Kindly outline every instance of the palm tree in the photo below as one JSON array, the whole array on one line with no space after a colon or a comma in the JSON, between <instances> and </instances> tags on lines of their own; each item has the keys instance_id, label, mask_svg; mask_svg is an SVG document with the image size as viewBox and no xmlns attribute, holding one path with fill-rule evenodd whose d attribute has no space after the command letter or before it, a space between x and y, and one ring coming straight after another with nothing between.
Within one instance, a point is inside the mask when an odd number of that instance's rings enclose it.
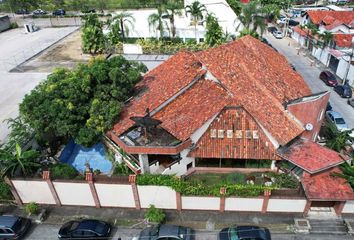
<instances>
[{"instance_id":1,"label":"palm tree","mask_svg":"<svg viewBox=\"0 0 354 240\"><path fill-rule=\"evenodd\" d=\"M322 48L320 55L320 59L321 61L323 51L326 47L330 45L330 44L333 39L333 35L332 33L328 31L324 31L320 36L321 40L323 41Z\"/></svg>"},{"instance_id":2,"label":"palm tree","mask_svg":"<svg viewBox=\"0 0 354 240\"><path fill-rule=\"evenodd\" d=\"M340 166L341 171L342 169L342 173L333 173L334 176L340 177L346 179L347 181L351 186L354 190L354 166L351 166L346 162L341 165Z\"/></svg>"},{"instance_id":3,"label":"palm tree","mask_svg":"<svg viewBox=\"0 0 354 240\"><path fill-rule=\"evenodd\" d=\"M202 20L203 20L203 13L206 13L207 11L205 5L200 3L199 1L194 1L191 5L187 5L185 8L185 11L186 15L190 15L192 19L191 18L193 27L194 25L195 31L195 38L197 41L197 26L199 21Z\"/></svg>"},{"instance_id":4,"label":"palm tree","mask_svg":"<svg viewBox=\"0 0 354 240\"><path fill-rule=\"evenodd\" d=\"M116 21L117 20L119 22L121 34L122 40L125 41L125 36L128 35L129 31L129 29L128 25L129 25L133 28L135 20L135 19L132 14L133 13L126 12L122 12L117 15L113 17L112 22Z\"/></svg>"},{"instance_id":5,"label":"palm tree","mask_svg":"<svg viewBox=\"0 0 354 240\"><path fill-rule=\"evenodd\" d=\"M19 144L17 142L16 147L16 151L13 153L9 151L3 150L5 149L0 149L0 163L1 173L2 177L6 175L14 176L16 172L17 171L21 171L23 175L27 175L35 170L41 166L38 162L34 162L38 158L39 154L38 152L34 150L30 150L23 152Z\"/></svg>"},{"instance_id":6,"label":"palm tree","mask_svg":"<svg viewBox=\"0 0 354 240\"><path fill-rule=\"evenodd\" d=\"M172 37L174 38L176 35L175 18L175 16L181 16L182 14L182 10L181 10L179 5L176 1L170 0L165 6L165 8L167 15L163 16L164 18L168 18L170 22Z\"/></svg>"},{"instance_id":7,"label":"palm tree","mask_svg":"<svg viewBox=\"0 0 354 240\"><path fill-rule=\"evenodd\" d=\"M258 1L251 1L250 3L242 5L242 10L239 19L241 23L244 27L246 30L243 31L243 33L247 33L247 32L255 36L256 36L259 29L261 37L266 27L265 19L263 11Z\"/></svg>"},{"instance_id":8,"label":"palm tree","mask_svg":"<svg viewBox=\"0 0 354 240\"><path fill-rule=\"evenodd\" d=\"M152 13L148 18L148 22L150 30L151 30L151 28L155 30L157 29L159 31L159 35L158 38L163 37L164 27L163 15L163 11L164 11L162 6L159 6L157 9L157 13Z\"/></svg>"}]
</instances>

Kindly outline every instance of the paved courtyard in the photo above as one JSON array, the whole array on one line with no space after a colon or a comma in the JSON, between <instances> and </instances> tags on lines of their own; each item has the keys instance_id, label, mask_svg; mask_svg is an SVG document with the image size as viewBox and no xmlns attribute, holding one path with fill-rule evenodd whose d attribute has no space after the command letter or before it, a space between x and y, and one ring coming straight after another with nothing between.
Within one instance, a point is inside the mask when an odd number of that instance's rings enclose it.
<instances>
[{"instance_id":1,"label":"paved courtyard","mask_svg":"<svg viewBox=\"0 0 354 240\"><path fill-rule=\"evenodd\" d=\"M19 64L27 60L58 41L78 28L74 27L69 27L67 28L46 28L34 33L25 34L23 28L20 28L0 33L0 116L0 142L4 141L9 131L4 120L10 118L15 118L18 114L18 105L21 101L26 93L28 93L42 80L50 73L18 73L8 72Z\"/></svg>"}]
</instances>

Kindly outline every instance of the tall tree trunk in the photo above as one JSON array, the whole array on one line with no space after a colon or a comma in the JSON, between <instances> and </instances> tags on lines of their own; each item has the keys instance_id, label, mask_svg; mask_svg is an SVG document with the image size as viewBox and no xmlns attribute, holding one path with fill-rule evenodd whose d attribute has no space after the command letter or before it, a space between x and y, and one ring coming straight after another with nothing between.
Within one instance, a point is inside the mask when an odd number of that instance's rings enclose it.
<instances>
[{"instance_id":1,"label":"tall tree trunk","mask_svg":"<svg viewBox=\"0 0 354 240\"><path fill-rule=\"evenodd\" d=\"M174 37L175 39L176 33L176 29L174 21L174 15L172 15L170 19L171 29L173 39Z\"/></svg>"},{"instance_id":2,"label":"tall tree trunk","mask_svg":"<svg viewBox=\"0 0 354 240\"><path fill-rule=\"evenodd\" d=\"M122 18L120 21L120 24L122 36L123 43L125 40L124 25L124 22Z\"/></svg>"}]
</instances>

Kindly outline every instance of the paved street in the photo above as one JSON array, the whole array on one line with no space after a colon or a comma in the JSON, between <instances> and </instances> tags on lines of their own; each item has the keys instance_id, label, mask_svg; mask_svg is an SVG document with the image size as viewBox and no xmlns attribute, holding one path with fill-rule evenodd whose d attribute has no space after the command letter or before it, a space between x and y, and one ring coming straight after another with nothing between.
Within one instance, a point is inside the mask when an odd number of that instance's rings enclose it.
<instances>
[{"instance_id":1,"label":"paved street","mask_svg":"<svg viewBox=\"0 0 354 240\"><path fill-rule=\"evenodd\" d=\"M311 66L310 59L304 56L300 53L298 56L296 48L298 46L296 42L292 39L288 38L280 39L276 39L270 34L267 35L265 35L267 40L282 54L287 58L289 62L293 64L298 72L300 73L314 93L325 91L330 91L331 95L330 97L330 101L334 111L340 112L343 116L347 123L350 128L354 128L354 109L346 103L347 99L341 98L331 87L327 86L319 79L319 75L322 70L323 65ZM288 45L290 41L290 47Z\"/></svg>"}]
</instances>

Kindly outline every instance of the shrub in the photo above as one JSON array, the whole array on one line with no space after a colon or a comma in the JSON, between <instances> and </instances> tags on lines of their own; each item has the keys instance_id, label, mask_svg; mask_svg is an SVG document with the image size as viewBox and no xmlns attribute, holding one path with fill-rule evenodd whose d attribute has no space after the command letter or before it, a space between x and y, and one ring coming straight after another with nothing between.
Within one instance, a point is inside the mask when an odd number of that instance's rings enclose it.
<instances>
[{"instance_id":1,"label":"shrub","mask_svg":"<svg viewBox=\"0 0 354 240\"><path fill-rule=\"evenodd\" d=\"M73 167L67 164L63 163L57 163L50 168L52 178L55 179L73 179L79 174L77 170Z\"/></svg>"},{"instance_id":2,"label":"shrub","mask_svg":"<svg viewBox=\"0 0 354 240\"><path fill-rule=\"evenodd\" d=\"M4 182L0 182L0 199L3 200L8 200L12 199L11 191L10 190L10 186Z\"/></svg>"},{"instance_id":3,"label":"shrub","mask_svg":"<svg viewBox=\"0 0 354 240\"><path fill-rule=\"evenodd\" d=\"M38 213L39 209L39 205L38 204L34 202L31 202L25 205L25 212L28 214L34 214Z\"/></svg>"},{"instance_id":4,"label":"shrub","mask_svg":"<svg viewBox=\"0 0 354 240\"><path fill-rule=\"evenodd\" d=\"M164 213L161 209L157 209L154 205L149 205L149 207L147 211L144 216L150 222L158 223L162 223L163 222L165 218L165 214Z\"/></svg>"},{"instance_id":5,"label":"shrub","mask_svg":"<svg viewBox=\"0 0 354 240\"><path fill-rule=\"evenodd\" d=\"M290 174L284 174L286 173L281 174L273 173L274 172L270 172L266 174L269 176L275 179L275 185L280 188L287 188L296 189L299 185L298 181Z\"/></svg>"},{"instance_id":6,"label":"shrub","mask_svg":"<svg viewBox=\"0 0 354 240\"><path fill-rule=\"evenodd\" d=\"M114 168L113 174L114 176L121 175L128 175L133 174L133 173L124 163L120 164L117 163Z\"/></svg>"},{"instance_id":7,"label":"shrub","mask_svg":"<svg viewBox=\"0 0 354 240\"><path fill-rule=\"evenodd\" d=\"M11 24L10 22L10 28L13 29L18 28L18 24L16 22L12 22Z\"/></svg>"}]
</instances>

